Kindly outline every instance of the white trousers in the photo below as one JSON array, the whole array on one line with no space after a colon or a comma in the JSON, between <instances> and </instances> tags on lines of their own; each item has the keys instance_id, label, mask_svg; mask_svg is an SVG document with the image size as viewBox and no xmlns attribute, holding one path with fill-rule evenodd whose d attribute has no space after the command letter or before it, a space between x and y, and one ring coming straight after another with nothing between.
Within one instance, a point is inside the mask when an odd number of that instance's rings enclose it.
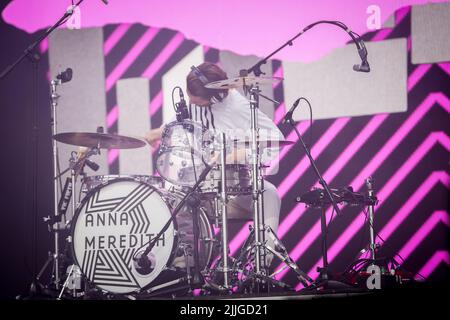
<instances>
[{"instance_id":1,"label":"white trousers","mask_svg":"<svg viewBox=\"0 0 450 320\"><path fill-rule=\"evenodd\" d=\"M263 195L264 205L264 221L266 225L270 226L276 235L278 229L281 204L281 199L275 186L271 183L267 181L264 181L264 191ZM241 195L229 200L227 208L227 213L228 219L232 220L235 219L253 221L253 206L252 195ZM182 240L188 243L193 243L193 233L192 216L188 210L182 210L177 216L178 231L181 231L183 235ZM184 267L185 265L184 257L177 257L174 261L172 265L179 267ZM266 257L266 263L268 266L272 263L273 255L269 251ZM274 248L274 243L272 239L266 235L267 244L273 248ZM212 206L205 204L204 208L210 211L212 211ZM201 259L204 258L203 253L200 252ZM209 212L209 216L213 216L213 212ZM190 265L193 265L193 261L190 261Z\"/></svg>"},{"instance_id":2,"label":"white trousers","mask_svg":"<svg viewBox=\"0 0 450 320\"><path fill-rule=\"evenodd\" d=\"M277 234L281 204L281 199L275 186L271 183L265 180L264 183L263 204L264 208L264 223L272 228L275 234ZM240 219L253 220L253 204L252 195L246 195L244 196L239 196L229 201L227 214L230 219ZM266 232L266 243L272 248L274 248L274 243L271 237L269 237ZM268 252L266 259L267 266L271 264L274 255Z\"/></svg>"}]
</instances>

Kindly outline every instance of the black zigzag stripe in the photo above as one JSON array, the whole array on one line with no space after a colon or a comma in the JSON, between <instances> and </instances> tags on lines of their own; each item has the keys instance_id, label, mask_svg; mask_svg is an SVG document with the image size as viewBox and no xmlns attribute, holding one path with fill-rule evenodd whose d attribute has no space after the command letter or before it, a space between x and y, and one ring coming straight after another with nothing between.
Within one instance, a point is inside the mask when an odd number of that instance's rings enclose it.
<instances>
[{"instance_id":1,"label":"black zigzag stripe","mask_svg":"<svg viewBox=\"0 0 450 320\"><path fill-rule=\"evenodd\" d=\"M94 282L97 284L102 281L107 281L111 283L109 284L114 284L115 282L133 284L133 283L127 272L121 268L120 263L115 256L110 254L110 250L103 250L100 254L103 260L108 263L111 267L111 272L106 273L96 269L94 276Z\"/></svg>"},{"instance_id":2,"label":"black zigzag stripe","mask_svg":"<svg viewBox=\"0 0 450 320\"><path fill-rule=\"evenodd\" d=\"M141 184L128 194L121 203L120 203L113 209L116 211L126 211L131 209L135 204L135 202L139 200L141 196L147 192L148 186L143 184Z\"/></svg>"},{"instance_id":3,"label":"black zigzag stripe","mask_svg":"<svg viewBox=\"0 0 450 320\"><path fill-rule=\"evenodd\" d=\"M114 264L116 270L116 274L112 274L96 273L95 282L97 284L101 284L114 286L135 287L139 287L136 280L132 274L130 269L124 264L123 258L118 250L107 250L103 252L108 256L107 260Z\"/></svg>"},{"instance_id":4,"label":"black zigzag stripe","mask_svg":"<svg viewBox=\"0 0 450 320\"><path fill-rule=\"evenodd\" d=\"M133 212L135 210L131 210L128 214L132 221L132 227L130 231L130 234L134 234L135 232L135 228L137 227L138 223L135 219L135 216Z\"/></svg>"},{"instance_id":5,"label":"black zigzag stripe","mask_svg":"<svg viewBox=\"0 0 450 320\"><path fill-rule=\"evenodd\" d=\"M123 197L104 200L99 200L99 198L100 190L99 190L91 197L90 197L87 203L86 213L93 213L107 211L113 210L116 206L122 202L124 198Z\"/></svg>"},{"instance_id":6,"label":"black zigzag stripe","mask_svg":"<svg viewBox=\"0 0 450 320\"><path fill-rule=\"evenodd\" d=\"M141 202L136 208L137 212L138 211L144 222L140 231L140 233L147 233L148 229L149 229L150 221L146 213L145 209L142 204Z\"/></svg>"},{"instance_id":7,"label":"black zigzag stripe","mask_svg":"<svg viewBox=\"0 0 450 320\"><path fill-rule=\"evenodd\" d=\"M117 249L114 250L111 250L112 254L114 255L121 266L128 274L129 277L131 277L134 283L134 285L138 286L138 284L137 280L134 276L131 270L131 267L129 270L129 268L126 264L122 256L121 257Z\"/></svg>"},{"instance_id":8,"label":"black zigzag stripe","mask_svg":"<svg viewBox=\"0 0 450 320\"><path fill-rule=\"evenodd\" d=\"M138 233L138 229L140 224L141 224L137 216L136 211L137 210L133 209L128 212L133 222L133 225L130 231L130 234Z\"/></svg>"}]
</instances>

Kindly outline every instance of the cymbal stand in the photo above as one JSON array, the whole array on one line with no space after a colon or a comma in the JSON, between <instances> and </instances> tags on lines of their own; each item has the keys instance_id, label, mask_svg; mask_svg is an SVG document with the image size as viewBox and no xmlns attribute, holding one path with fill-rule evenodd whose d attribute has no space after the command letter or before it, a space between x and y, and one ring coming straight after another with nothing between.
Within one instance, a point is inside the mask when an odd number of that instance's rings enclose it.
<instances>
[{"instance_id":1,"label":"cymbal stand","mask_svg":"<svg viewBox=\"0 0 450 320\"><path fill-rule=\"evenodd\" d=\"M221 171L221 191L220 195L221 209L221 220L222 252L222 268L217 270L223 272L223 276L224 281L223 286L226 290L230 288L229 273L233 270L229 268L229 248L228 239L227 204L228 200L226 178L226 138L224 133L222 133L221 138L222 142L221 147L221 163L220 167Z\"/></svg>"},{"instance_id":2,"label":"cymbal stand","mask_svg":"<svg viewBox=\"0 0 450 320\"><path fill-rule=\"evenodd\" d=\"M319 276L315 283L313 283L309 288L327 288L332 286L336 284L335 281L331 281L329 278L328 261L327 253L328 249L327 244L327 234L326 213L325 208L326 208L323 204L321 207L321 222L322 244L322 258L323 264L322 268L318 268ZM333 208L336 212L337 216L341 216L341 211L338 206L336 201L327 183L324 179L319 170L313 158L309 149L305 143L300 133L296 127L292 118L292 114L286 115L286 119L293 128L301 144L302 148L310 161L311 166L315 173L318 178L319 182L323 187L327 199L331 204Z\"/></svg>"},{"instance_id":3,"label":"cymbal stand","mask_svg":"<svg viewBox=\"0 0 450 320\"><path fill-rule=\"evenodd\" d=\"M58 291L60 280L60 273L59 256L60 252L59 247L59 223L55 223L53 226L54 236L54 250L53 254L54 256L53 262L54 266L54 279L55 287ZM53 136L57 134L57 108L58 100L60 96L57 93L57 86L62 82L59 80L55 80L55 79L51 81L50 89L51 87L51 96L52 126L52 134ZM54 139L52 139L53 159L53 176L56 177L58 176L58 161L59 163L58 154L59 156L57 141ZM58 182L61 179L53 179L54 189L54 217L57 217L59 215L58 204L59 197L58 196Z\"/></svg>"},{"instance_id":4,"label":"cymbal stand","mask_svg":"<svg viewBox=\"0 0 450 320\"><path fill-rule=\"evenodd\" d=\"M377 243L375 241L375 233L373 225L374 225L374 202L373 202L368 205L369 215L369 225L370 231L369 235L370 237L370 241L369 248L371 252L371 258L374 262L375 261L376 257L376 251L378 247ZM366 179L366 185L368 192L368 197L371 201L374 197L373 180L373 179L374 178L370 177Z\"/></svg>"},{"instance_id":5,"label":"cymbal stand","mask_svg":"<svg viewBox=\"0 0 450 320\"><path fill-rule=\"evenodd\" d=\"M269 282L283 288L289 288L289 286L280 281L275 280L275 276L280 273L287 268L291 268L297 275L298 280L302 282L303 285L307 286L311 283L313 283L313 279L310 278L305 272L301 270L295 262L289 255L287 250L270 226L266 225L264 231L272 240L274 244L274 248L267 244L264 245L264 248L282 261L286 265L269 275L267 278ZM244 264L245 260L249 260L248 257L252 249L252 242L254 238L254 228L250 228L250 234L239 255L235 263L236 264L235 269L246 269Z\"/></svg>"},{"instance_id":6,"label":"cymbal stand","mask_svg":"<svg viewBox=\"0 0 450 320\"><path fill-rule=\"evenodd\" d=\"M254 216L255 256L255 271L257 276L262 275L266 275L266 263L265 258L266 254L265 250L261 250L261 246L265 245L264 222L263 193L264 187L264 181L262 176L260 152L258 143L259 137L259 133L257 113L259 106L259 86L255 86L249 89L250 95L251 123L251 142L252 164L252 192Z\"/></svg>"},{"instance_id":7,"label":"cymbal stand","mask_svg":"<svg viewBox=\"0 0 450 320\"><path fill-rule=\"evenodd\" d=\"M266 263L266 250L264 214L264 200L263 196L264 188L264 180L262 174L261 156L259 142L259 129L257 112L259 108L259 101L260 91L258 85L248 88L244 83L244 92L249 92L250 95L251 129L252 185L252 191L254 230L254 240L251 246L254 247L254 271L250 277L250 281L254 287L256 294L260 292L261 285L266 282L271 282L271 279L267 276L268 270ZM248 75L247 70L241 70L239 75L244 77Z\"/></svg>"},{"instance_id":8,"label":"cymbal stand","mask_svg":"<svg viewBox=\"0 0 450 320\"><path fill-rule=\"evenodd\" d=\"M45 217L43 221L48 223L50 232L53 232L54 237L53 242L54 247L53 249L53 253L49 253L49 258L40 271L35 281L38 281L49 264L53 261L53 268L51 280L55 286L56 291L60 289L60 261L59 232L64 229L61 225L61 216L58 205L59 197L58 192L61 174L59 172L59 151L56 139L52 139L53 161L53 177L54 175L53 183L54 187L53 206L53 218ZM52 134L53 136L57 134L57 110L58 100L60 96L57 92L57 87L63 83L71 81L72 74L60 73L56 79L51 80L50 85L51 111L51 120Z\"/></svg>"}]
</instances>

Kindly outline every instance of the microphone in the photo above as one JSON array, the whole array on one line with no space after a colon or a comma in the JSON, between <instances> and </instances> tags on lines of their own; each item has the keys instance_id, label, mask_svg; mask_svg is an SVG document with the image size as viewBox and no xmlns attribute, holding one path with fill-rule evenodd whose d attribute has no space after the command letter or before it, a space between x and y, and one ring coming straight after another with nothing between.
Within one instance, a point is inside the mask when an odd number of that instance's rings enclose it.
<instances>
[{"instance_id":1,"label":"microphone","mask_svg":"<svg viewBox=\"0 0 450 320\"><path fill-rule=\"evenodd\" d=\"M90 169L94 171L99 171L97 170L101 167L98 164L88 159L85 159L85 163Z\"/></svg>"},{"instance_id":2,"label":"microphone","mask_svg":"<svg viewBox=\"0 0 450 320\"><path fill-rule=\"evenodd\" d=\"M353 67L353 70L359 72L370 72L370 68L369 64L367 60L367 54L368 56L367 50L364 43L362 39L360 39L355 42L358 44L358 53L361 59L361 64L357 65L356 63Z\"/></svg>"},{"instance_id":3,"label":"microphone","mask_svg":"<svg viewBox=\"0 0 450 320\"><path fill-rule=\"evenodd\" d=\"M295 101L290 109L286 114L283 120L283 124L288 123L291 119L292 121L292 116L294 111L298 105L300 100L300 98Z\"/></svg>"},{"instance_id":4,"label":"microphone","mask_svg":"<svg viewBox=\"0 0 450 320\"><path fill-rule=\"evenodd\" d=\"M179 88L180 102L176 104L176 117L177 121L181 122L182 121L189 118L189 113L184 96L183 92L181 88Z\"/></svg>"},{"instance_id":5,"label":"microphone","mask_svg":"<svg viewBox=\"0 0 450 320\"><path fill-rule=\"evenodd\" d=\"M137 272L142 275L147 275L151 273L154 269L155 263L154 258L151 254L150 258L149 256L144 254L146 252L144 251L145 252L140 252L137 257L132 260L134 260L133 264Z\"/></svg>"},{"instance_id":6,"label":"microphone","mask_svg":"<svg viewBox=\"0 0 450 320\"><path fill-rule=\"evenodd\" d=\"M73 70L71 68L67 68L66 70L59 73L56 77L59 81L60 79L60 83L65 83L71 81L73 73Z\"/></svg>"},{"instance_id":7,"label":"microphone","mask_svg":"<svg viewBox=\"0 0 450 320\"><path fill-rule=\"evenodd\" d=\"M359 72L366 72L366 73L370 72L370 67L367 60L363 60L361 64L360 65L356 64L353 66L353 70Z\"/></svg>"}]
</instances>

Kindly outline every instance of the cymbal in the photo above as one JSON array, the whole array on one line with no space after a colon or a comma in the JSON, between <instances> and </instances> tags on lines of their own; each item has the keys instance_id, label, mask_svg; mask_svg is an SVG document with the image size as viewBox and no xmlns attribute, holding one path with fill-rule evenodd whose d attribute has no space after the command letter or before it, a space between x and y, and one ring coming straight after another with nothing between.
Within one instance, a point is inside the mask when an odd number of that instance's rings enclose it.
<instances>
[{"instance_id":1,"label":"cymbal","mask_svg":"<svg viewBox=\"0 0 450 320\"><path fill-rule=\"evenodd\" d=\"M272 84L276 83L283 80L283 78L277 77L262 77L249 76L245 77L239 77L233 78L217 81L211 82L205 85L206 88L215 89L230 89L239 88L245 86L255 85Z\"/></svg>"},{"instance_id":2,"label":"cymbal","mask_svg":"<svg viewBox=\"0 0 450 320\"><path fill-rule=\"evenodd\" d=\"M146 142L136 138L112 134L101 133L79 132L67 132L65 133L60 133L53 136L54 139L60 142L72 145L88 147L97 147L101 149L126 149L139 148L145 146Z\"/></svg>"},{"instance_id":3,"label":"cymbal","mask_svg":"<svg viewBox=\"0 0 450 320\"><path fill-rule=\"evenodd\" d=\"M293 141L285 140L260 140L258 143L261 148L280 147L288 146L289 145L294 144L294 142ZM233 142L236 146L240 147L244 147L248 148L251 147L252 141L248 140L242 141L238 140L234 140Z\"/></svg>"}]
</instances>

